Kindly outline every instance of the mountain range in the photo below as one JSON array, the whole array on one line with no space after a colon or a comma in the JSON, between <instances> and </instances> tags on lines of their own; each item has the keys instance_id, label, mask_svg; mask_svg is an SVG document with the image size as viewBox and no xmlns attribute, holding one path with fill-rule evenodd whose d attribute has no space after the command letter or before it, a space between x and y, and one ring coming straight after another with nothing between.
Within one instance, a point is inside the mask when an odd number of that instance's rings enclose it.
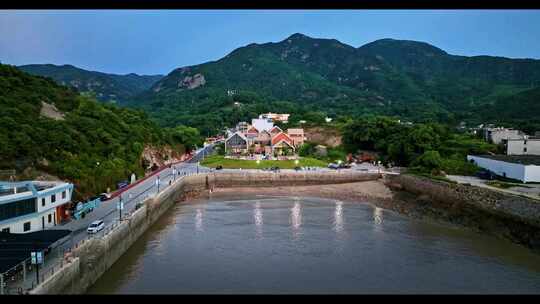
<instances>
[{"instance_id":1,"label":"mountain range","mask_svg":"<svg viewBox=\"0 0 540 304\"><path fill-rule=\"evenodd\" d=\"M90 90L102 94L102 101L114 94L122 105L144 109L162 126L182 124L198 127L203 134L212 133L221 128L249 118L263 111L287 111L293 113L292 119L326 116L356 116L366 114L394 115L414 121L427 121L432 120L453 123L464 121L475 123L490 122L511 124L540 124L540 109L537 97L540 90L540 59L514 59L490 56L457 56L424 42L390 39L381 39L356 48L333 39L318 39L297 33L277 43L252 44L236 49L219 60L175 69L165 76L114 75L81 70L71 66L32 65L19 67L27 72L51 77L62 84L77 84L80 91ZM92 83L92 77L81 78L86 72L102 76L98 81L105 90L99 92ZM76 70L80 73L59 72L60 70Z\"/></svg>"},{"instance_id":2,"label":"mountain range","mask_svg":"<svg viewBox=\"0 0 540 304\"><path fill-rule=\"evenodd\" d=\"M155 82L161 79L164 75L139 75L132 73L125 75L110 74L99 72L86 70L70 65L36 64L17 66L21 70L34 75L50 77L58 83L75 88L81 92L90 93L96 97L99 101L123 102L150 88Z\"/></svg>"}]
</instances>

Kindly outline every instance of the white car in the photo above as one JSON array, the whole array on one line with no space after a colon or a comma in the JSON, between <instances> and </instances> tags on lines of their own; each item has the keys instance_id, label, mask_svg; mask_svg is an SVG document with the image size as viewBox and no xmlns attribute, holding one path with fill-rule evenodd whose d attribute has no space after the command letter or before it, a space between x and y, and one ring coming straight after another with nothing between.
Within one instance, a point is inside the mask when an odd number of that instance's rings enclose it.
<instances>
[{"instance_id":1,"label":"white car","mask_svg":"<svg viewBox=\"0 0 540 304\"><path fill-rule=\"evenodd\" d=\"M93 234L97 233L103 229L104 227L104 223L102 220L99 220L92 222L89 226L87 230L87 231L89 234Z\"/></svg>"}]
</instances>

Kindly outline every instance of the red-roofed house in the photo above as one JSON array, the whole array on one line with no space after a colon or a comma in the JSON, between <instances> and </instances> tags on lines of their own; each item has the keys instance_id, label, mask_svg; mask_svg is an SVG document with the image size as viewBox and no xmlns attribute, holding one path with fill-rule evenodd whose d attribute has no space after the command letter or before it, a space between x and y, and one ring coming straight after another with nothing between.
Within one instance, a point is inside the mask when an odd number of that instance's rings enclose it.
<instances>
[{"instance_id":1,"label":"red-roofed house","mask_svg":"<svg viewBox=\"0 0 540 304\"><path fill-rule=\"evenodd\" d=\"M272 127L269 131L272 136L274 136L282 132L283 132L282 129L277 126L273 126L275 127Z\"/></svg>"},{"instance_id":2,"label":"red-roofed house","mask_svg":"<svg viewBox=\"0 0 540 304\"><path fill-rule=\"evenodd\" d=\"M286 133L280 132L272 137L271 144L273 153L279 155L287 155L291 154L295 152L295 147L294 142Z\"/></svg>"}]
</instances>

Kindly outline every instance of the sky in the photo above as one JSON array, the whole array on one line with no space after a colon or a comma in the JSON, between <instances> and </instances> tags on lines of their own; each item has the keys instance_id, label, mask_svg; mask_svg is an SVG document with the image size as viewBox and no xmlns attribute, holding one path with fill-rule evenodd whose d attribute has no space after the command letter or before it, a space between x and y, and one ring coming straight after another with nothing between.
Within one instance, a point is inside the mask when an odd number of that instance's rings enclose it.
<instances>
[{"instance_id":1,"label":"sky","mask_svg":"<svg viewBox=\"0 0 540 304\"><path fill-rule=\"evenodd\" d=\"M176 68L220 59L235 49L251 43L278 42L297 32L316 38L332 38L355 47L383 38L405 39L427 42L452 54L469 56L482 55L540 59L540 10L271 10L92 10L30 11L0 10L0 63L18 65L36 63L71 64L84 69L120 74L134 73L141 74L166 74Z\"/></svg>"}]
</instances>

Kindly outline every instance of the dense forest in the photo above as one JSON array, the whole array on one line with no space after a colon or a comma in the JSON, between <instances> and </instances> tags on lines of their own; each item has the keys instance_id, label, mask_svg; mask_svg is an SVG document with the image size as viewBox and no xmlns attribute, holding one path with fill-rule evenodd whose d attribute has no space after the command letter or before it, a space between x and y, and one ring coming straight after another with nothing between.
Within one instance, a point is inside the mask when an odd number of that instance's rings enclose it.
<instances>
[{"instance_id":1,"label":"dense forest","mask_svg":"<svg viewBox=\"0 0 540 304\"><path fill-rule=\"evenodd\" d=\"M164 75L138 75L133 73L125 75L110 74L94 71L89 71L70 65L36 64L18 66L18 68L23 71L34 75L50 77L59 84L76 88L80 92L94 97L98 100L106 102L119 103L125 102L140 93L150 88L156 82L161 79Z\"/></svg>"},{"instance_id":2,"label":"dense forest","mask_svg":"<svg viewBox=\"0 0 540 304\"><path fill-rule=\"evenodd\" d=\"M15 169L20 172L28 168L34 168L61 178L70 180L76 184L77 197L86 196L104 191L108 187L114 189L115 183L128 177L132 172L140 176L144 174L144 165L141 160L141 153L146 145L157 147L169 146L181 152L201 142L197 129L183 126L167 129L163 129L150 120L143 111L117 107L111 104L103 104L89 97L80 95L72 89L62 86L47 78L28 74L8 65L0 65L0 145L0 169ZM55 115L41 113L46 108Z\"/></svg>"},{"instance_id":3,"label":"dense forest","mask_svg":"<svg viewBox=\"0 0 540 304\"><path fill-rule=\"evenodd\" d=\"M355 48L333 39L314 39L301 34L296 34L280 42L248 45L237 49L220 60L174 70L126 105L146 110L155 121L164 126L184 124L199 128L202 134L214 133L225 127L264 111L291 112L304 121L304 115L330 117L348 116L354 119L367 114L397 116L404 120L419 122L441 122L454 125L464 121L470 124L491 123L503 123L509 126L520 126L527 121L529 130L540 126L540 111L536 98L540 85L540 60L482 56L468 57L451 55L438 48L423 42L388 39L383 39Z\"/></svg>"},{"instance_id":4,"label":"dense forest","mask_svg":"<svg viewBox=\"0 0 540 304\"><path fill-rule=\"evenodd\" d=\"M484 154L497 152L498 147L487 143L481 139L466 133L460 133L446 125L435 123L405 124L394 118L382 116L366 116L347 122L343 127L343 138L344 148L349 152L355 153L360 150L378 151L381 155L381 161L385 164L389 163L399 166L405 166L417 171L429 173L438 173L443 170L447 174L470 175L476 173L477 167L466 162L466 154Z\"/></svg>"},{"instance_id":5,"label":"dense forest","mask_svg":"<svg viewBox=\"0 0 540 304\"><path fill-rule=\"evenodd\" d=\"M274 43L252 44L238 48L219 60L175 69L166 76L115 75L83 70L72 66L36 65L21 66L25 71L53 78L59 83L76 87L78 91L93 95L100 100L117 100L118 104L145 110L153 121L164 127L187 125L197 128L205 136L217 133L241 120L247 120L265 111L293 113L293 120L319 121L322 116L356 118L366 115L380 115L397 116L404 120L418 122L438 122L454 125L465 122L470 126L485 123L494 123L523 129L530 133L540 129L540 109L537 101L540 90L540 60L481 56L468 57L452 55L428 43L407 40L381 39L356 48L333 39L317 39L296 33L282 41Z\"/></svg>"}]
</instances>

